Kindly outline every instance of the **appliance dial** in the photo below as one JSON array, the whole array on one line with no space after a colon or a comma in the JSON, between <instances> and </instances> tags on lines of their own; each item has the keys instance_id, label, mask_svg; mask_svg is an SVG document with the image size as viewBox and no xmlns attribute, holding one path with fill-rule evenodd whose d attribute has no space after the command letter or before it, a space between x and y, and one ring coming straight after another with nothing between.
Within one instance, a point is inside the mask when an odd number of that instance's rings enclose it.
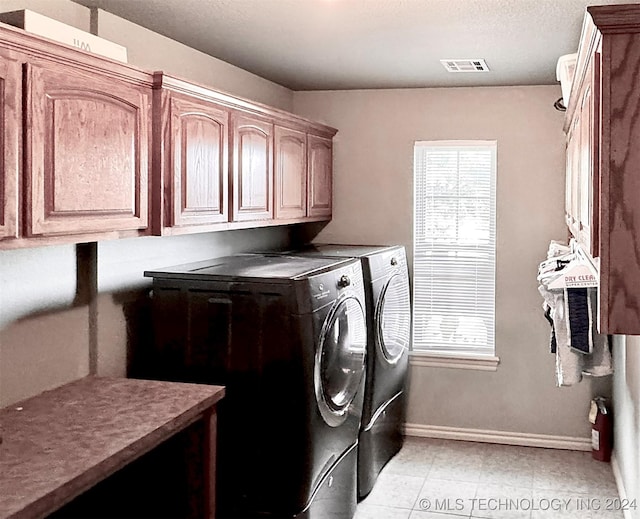
<instances>
[{"instance_id":1,"label":"appliance dial","mask_svg":"<svg viewBox=\"0 0 640 519\"><path fill-rule=\"evenodd\" d=\"M351 282L350 278L346 275L342 275L339 280L337 284L339 288L344 288L348 287L351 283Z\"/></svg>"}]
</instances>

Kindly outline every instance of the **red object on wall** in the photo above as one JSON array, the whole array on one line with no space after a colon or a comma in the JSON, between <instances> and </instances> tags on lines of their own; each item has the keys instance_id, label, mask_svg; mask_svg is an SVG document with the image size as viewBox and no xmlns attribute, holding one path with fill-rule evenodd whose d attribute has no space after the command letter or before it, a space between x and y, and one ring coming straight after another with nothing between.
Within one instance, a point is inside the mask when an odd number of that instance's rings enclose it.
<instances>
[{"instance_id":1,"label":"red object on wall","mask_svg":"<svg viewBox=\"0 0 640 519\"><path fill-rule=\"evenodd\" d=\"M612 415L606 405L606 400L601 397L597 397L592 400L589 418L592 425L592 457L597 460L605 462L609 462L611 458L613 438L613 426Z\"/></svg>"}]
</instances>

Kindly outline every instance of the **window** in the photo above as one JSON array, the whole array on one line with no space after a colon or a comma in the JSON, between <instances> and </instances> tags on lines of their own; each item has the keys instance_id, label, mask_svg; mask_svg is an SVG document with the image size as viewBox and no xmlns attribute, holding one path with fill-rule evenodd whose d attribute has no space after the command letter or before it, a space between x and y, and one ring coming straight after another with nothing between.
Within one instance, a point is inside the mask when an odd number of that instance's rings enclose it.
<instances>
[{"instance_id":1,"label":"window","mask_svg":"<svg viewBox=\"0 0 640 519\"><path fill-rule=\"evenodd\" d=\"M414 258L413 270L414 312L414 351L432 354L470 356L494 356L495 311L496 143L492 141L433 141L416 143L414 150Z\"/></svg>"}]
</instances>

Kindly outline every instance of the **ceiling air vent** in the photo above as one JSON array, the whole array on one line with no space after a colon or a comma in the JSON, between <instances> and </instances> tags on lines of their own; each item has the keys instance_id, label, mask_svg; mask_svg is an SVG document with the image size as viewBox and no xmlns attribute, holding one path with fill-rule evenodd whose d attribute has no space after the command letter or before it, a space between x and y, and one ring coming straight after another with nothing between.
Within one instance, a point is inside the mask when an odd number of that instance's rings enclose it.
<instances>
[{"instance_id":1,"label":"ceiling air vent","mask_svg":"<svg viewBox=\"0 0 640 519\"><path fill-rule=\"evenodd\" d=\"M490 70L484 59L442 59L441 62L447 71L452 72L485 72Z\"/></svg>"}]
</instances>

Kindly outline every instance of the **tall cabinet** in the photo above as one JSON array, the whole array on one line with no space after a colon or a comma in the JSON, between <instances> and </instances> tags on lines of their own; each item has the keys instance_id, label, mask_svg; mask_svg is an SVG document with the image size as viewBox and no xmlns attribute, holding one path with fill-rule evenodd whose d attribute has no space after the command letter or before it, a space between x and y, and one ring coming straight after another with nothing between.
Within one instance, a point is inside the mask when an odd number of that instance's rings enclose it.
<instances>
[{"instance_id":1,"label":"tall cabinet","mask_svg":"<svg viewBox=\"0 0 640 519\"><path fill-rule=\"evenodd\" d=\"M640 115L640 89L640 4L597 6L587 8L579 48L576 70L565 121L565 131L567 135L567 187L566 206L567 222L571 232L599 268L599 327L601 333L618 334L640 334Z\"/></svg>"}]
</instances>

